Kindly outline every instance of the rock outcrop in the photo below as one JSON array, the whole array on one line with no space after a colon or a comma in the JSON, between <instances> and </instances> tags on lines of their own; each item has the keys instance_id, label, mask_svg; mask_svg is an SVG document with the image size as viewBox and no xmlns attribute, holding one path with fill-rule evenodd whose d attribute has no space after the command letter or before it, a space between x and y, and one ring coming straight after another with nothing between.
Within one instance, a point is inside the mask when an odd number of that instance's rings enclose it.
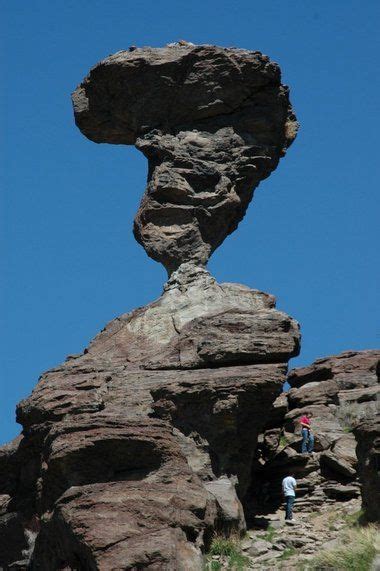
<instances>
[{"instance_id":1,"label":"rock outcrop","mask_svg":"<svg viewBox=\"0 0 380 571\"><path fill-rule=\"evenodd\" d=\"M17 418L23 428L22 437L0 450L0 567L39 570L104 570L139 569L187 571L202 569L202 554L215 529L245 530L244 501L251 484L254 450L272 404L282 389L289 359L299 353L299 326L293 319L276 309L273 296L240 285L216 283L204 267L211 254L238 225L252 197L254 188L273 171L296 135L297 124L289 102L287 87L281 84L279 67L260 53L240 49L182 44L157 49L145 48L119 52L97 64L73 95L75 118L80 130L94 142L135 145L148 157L148 185L135 221L135 236L151 257L163 263L170 275L162 296L155 302L111 321L82 354L69 356L66 362L42 376L30 397L18 405Z\"/></svg>"},{"instance_id":2,"label":"rock outcrop","mask_svg":"<svg viewBox=\"0 0 380 571\"><path fill-rule=\"evenodd\" d=\"M0 449L0 567L5 569L58 570L138 570L197 571L203 568L203 555L215 530L244 532L247 517L257 525L280 506L281 479L292 469L297 475L299 486L298 511L320 508L341 500L357 505L361 478L364 506L371 521L378 520L379 448L378 424L368 422L377 412L380 351L349 352L316 361L312 366L292 371L287 378L293 389L281 395L289 359L299 354L299 326L291 317L275 309L274 296L234 283L218 284L205 268L210 255L239 224L260 181L269 176L297 134L297 124L278 66L259 52L182 42L163 48L135 48L112 55L95 66L73 95L76 124L94 142L134 145L148 157L148 184L135 220L134 234L150 256L167 267L169 279L159 300L112 320L81 354L68 356L66 362L42 375L32 394L17 407L17 419L24 428L21 436ZM311 556L310 538L283 530L273 544L261 539L245 546L256 565L277 560L288 547L298 547ZM299 417L307 409L313 411L316 436L316 454L300 455Z\"/></svg>"},{"instance_id":3,"label":"rock outcrop","mask_svg":"<svg viewBox=\"0 0 380 571\"><path fill-rule=\"evenodd\" d=\"M348 351L336 356L320 359L308 367L292 370L288 376L288 382L293 388L279 397L275 402L264 432L260 436L252 477L255 485L247 496L247 508L253 517L276 511L281 503L281 480L290 470L295 472L298 483L298 498L296 504L296 510L314 511L320 506L339 500L343 501L359 496L360 490L354 429L359 439L359 471L362 475L364 502L365 506L378 481L378 473L375 468L378 441L374 438L377 426L370 420L375 417L380 393L379 376L380 350ZM301 437L298 420L306 411L311 411L313 415L312 423L315 436L315 454L301 454ZM356 425L365 420L360 429L355 429Z\"/></svg>"},{"instance_id":4,"label":"rock outcrop","mask_svg":"<svg viewBox=\"0 0 380 571\"><path fill-rule=\"evenodd\" d=\"M236 284L218 284L205 270L199 269L192 274L182 270L174 273L162 297L150 305L115 319L93 340L83 354L69 357L65 363L42 376L31 396L19 405L17 416L24 429L22 438L1 451L0 476L3 511L0 517L0 533L4 540L1 563L4 567L18 561L21 568L32 554L26 539L32 526L34 546L31 569L202 569L201 553L215 528L244 530L245 520L241 504L250 485L252 461L258 435L266 421L267 414L285 379L287 360L299 351L299 331L297 323L274 308L274 297Z\"/></svg>"},{"instance_id":5,"label":"rock outcrop","mask_svg":"<svg viewBox=\"0 0 380 571\"><path fill-rule=\"evenodd\" d=\"M368 418L354 427L354 432L357 442L356 450L358 461L358 472L361 484L362 498L362 504L365 517L367 521L380 523L380 415L378 409L375 418Z\"/></svg>"},{"instance_id":6,"label":"rock outcrop","mask_svg":"<svg viewBox=\"0 0 380 571\"><path fill-rule=\"evenodd\" d=\"M148 159L148 183L134 226L135 236L152 258L162 263L170 273L186 262L204 266L211 254L236 227L243 217L257 185L273 171L296 135L298 126L289 101L287 86L282 85L279 66L259 52L206 45L195 46L184 43L162 48L140 48L116 53L97 64L73 94L74 113L77 125L88 138L98 143L135 145Z\"/></svg>"}]
</instances>

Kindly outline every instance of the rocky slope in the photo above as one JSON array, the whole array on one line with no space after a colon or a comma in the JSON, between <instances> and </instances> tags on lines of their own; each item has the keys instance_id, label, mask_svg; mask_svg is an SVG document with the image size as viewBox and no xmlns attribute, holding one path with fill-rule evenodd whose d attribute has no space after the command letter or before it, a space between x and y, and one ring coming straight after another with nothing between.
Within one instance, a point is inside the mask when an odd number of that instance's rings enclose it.
<instances>
[{"instance_id":1,"label":"rocky slope","mask_svg":"<svg viewBox=\"0 0 380 571\"><path fill-rule=\"evenodd\" d=\"M371 503L370 495L375 498L374 491L378 482L378 473L375 469L378 452L378 427L374 421L378 413L379 397L380 350L354 352L350 351L336 356L320 359L308 367L291 371L288 376L288 381L293 388L276 400L265 431L261 434L254 464L252 480L255 484L247 498L252 521L263 515L274 512L281 504L281 480L291 469L295 472L299 487L296 510L314 511L320 506L359 497L360 488L354 431L363 436L359 438L358 456L360 461L365 502L365 507ZM315 436L315 454L300 454L301 440L298 420L306 411L311 411L313 415L312 423ZM360 428L354 429L359 422L364 420ZM378 508L371 507L372 512Z\"/></svg>"},{"instance_id":2,"label":"rocky slope","mask_svg":"<svg viewBox=\"0 0 380 571\"><path fill-rule=\"evenodd\" d=\"M313 571L325 569L337 569L337 567L315 565L315 558L322 554L331 553L336 549L347 551L347 540L355 541L353 532L361 529L356 527L360 511L360 500L356 498L343 502L336 502L318 507L315 511L298 513L292 525L286 524L281 510L267 516L266 520L268 525L266 529L250 529L240 541L235 537L233 541L235 550L240 556L241 568L262 571L282 570L287 571ZM231 570L231 557L224 555L209 555L206 560L206 571L214 569L225 570ZM375 543L379 538L374 535Z\"/></svg>"},{"instance_id":3,"label":"rocky slope","mask_svg":"<svg viewBox=\"0 0 380 571\"><path fill-rule=\"evenodd\" d=\"M18 419L24 428L22 437L0 452L0 478L2 509L0 524L3 545L1 553L1 565L22 569L30 558L32 569L201 569L201 554L215 528L244 530L245 520L241 504L251 482L251 467L258 434L264 425L269 408L280 391L285 378L287 360L299 351L299 329L297 323L274 308L274 297L236 284L219 284L203 269L188 273L183 267L172 278L160 300L113 321L96 337L83 354L69 357L65 363L43 375L31 396L18 407Z\"/></svg>"}]
</instances>

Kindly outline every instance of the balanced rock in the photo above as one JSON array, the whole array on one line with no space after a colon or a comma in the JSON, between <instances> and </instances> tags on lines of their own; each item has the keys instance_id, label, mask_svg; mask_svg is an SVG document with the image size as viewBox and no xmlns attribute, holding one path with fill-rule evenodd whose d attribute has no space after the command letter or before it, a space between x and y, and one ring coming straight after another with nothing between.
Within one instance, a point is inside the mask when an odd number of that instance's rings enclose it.
<instances>
[{"instance_id":1,"label":"balanced rock","mask_svg":"<svg viewBox=\"0 0 380 571\"><path fill-rule=\"evenodd\" d=\"M135 222L134 230L136 238L152 258L162 263L170 273L186 261L204 266L211 254L236 227L243 217L257 185L275 169L279 160L296 136L298 126L289 101L287 86L282 85L279 66L260 53L247 50L185 43L162 48L140 48L116 53L97 64L72 95L77 126L88 138L98 143L135 145L148 159L148 183Z\"/></svg>"},{"instance_id":2,"label":"balanced rock","mask_svg":"<svg viewBox=\"0 0 380 571\"><path fill-rule=\"evenodd\" d=\"M239 224L259 182L270 174L296 135L297 125L278 66L258 52L179 43L165 48L135 48L115 54L96 65L73 95L76 122L84 134L96 143L135 144L148 158L148 185L135 221L135 235L151 257L163 263L170 277L159 300L112 320L81 354L69 356L66 362L42 375L33 393L18 406L17 419L23 427L22 437L0 450L0 567L64 570L95 569L101 571L129 569L201 571L202 557L215 529L244 531L246 525L243 505L252 481L252 463L259 433L263 430L271 405L282 389L289 359L299 353L299 326L293 319L276 309L273 296L236 284L218 284L204 267L210 255Z\"/></svg>"}]
</instances>

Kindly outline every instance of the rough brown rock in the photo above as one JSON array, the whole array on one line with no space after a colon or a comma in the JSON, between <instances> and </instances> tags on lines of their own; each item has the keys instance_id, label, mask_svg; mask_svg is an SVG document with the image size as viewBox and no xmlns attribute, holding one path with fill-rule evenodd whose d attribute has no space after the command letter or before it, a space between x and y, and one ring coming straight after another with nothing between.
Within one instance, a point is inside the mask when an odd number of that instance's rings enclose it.
<instances>
[{"instance_id":1,"label":"rough brown rock","mask_svg":"<svg viewBox=\"0 0 380 571\"><path fill-rule=\"evenodd\" d=\"M354 431L357 443L358 472L362 487L362 503L367 521L380 522L380 413L377 411L376 417L362 422L355 427Z\"/></svg>"},{"instance_id":2,"label":"rough brown rock","mask_svg":"<svg viewBox=\"0 0 380 571\"><path fill-rule=\"evenodd\" d=\"M169 273L186 261L204 266L212 253L237 226L244 215L255 187L275 169L279 160L296 136L298 126L289 101L287 86L282 85L279 66L259 52L206 45L195 46L182 44L158 48L138 48L131 51L120 51L97 64L72 95L76 124L88 138L98 143L133 144L148 158L148 183L134 226L135 236L152 258L163 263Z\"/></svg>"},{"instance_id":3,"label":"rough brown rock","mask_svg":"<svg viewBox=\"0 0 380 571\"><path fill-rule=\"evenodd\" d=\"M364 351L346 351L336 356L332 356L316 360L314 363L307 367L293 369L288 376L288 381L291 386L297 388L315 381L319 382L334 378L332 379L339 384L341 390L374 386L378 385L379 367L379 351L373 350L366 350Z\"/></svg>"},{"instance_id":4,"label":"rough brown rock","mask_svg":"<svg viewBox=\"0 0 380 571\"><path fill-rule=\"evenodd\" d=\"M265 431L259 437L259 445L254 464L252 480L256 483L247 495L248 505L253 507L253 515L274 511L281 503L281 480L291 470L295 472L299 486L296 510L312 510L329 501L346 501L358 495L356 443L353 431L360 420L373 418L378 408L380 350L348 351L338 355L318 360L310 366L290 371L287 379L293 388L276 399ZM377 432L370 432L368 438L363 427L362 447L358 446L359 469L362 473L362 481L368 481L368 488L363 487L363 504L371 503L370 496L378 482L378 473L368 465L375 466L376 446L370 451L371 438ZM315 454L302 456L299 420L307 409L313 413L312 425L315 438Z\"/></svg>"},{"instance_id":5,"label":"rough brown rock","mask_svg":"<svg viewBox=\"0 0 380 571\"><path fill-rule=\"evenodd\" d=\"M288 359L299 353L299 326L292 318L276 310L273 296L236 284L217 284L204 267L210 255L239 224L252 197L254 188L273 171L296 135L297 125L278 66L260 53L240 49L190 45L184 42L163 48L143 48L120 52L97 64L73 95L75 119L82 132L95 142L136 145L148 159L148 185L135 221L135 236L150 256L166 265L170 278L160 299L111 321L81 354L69 356L66 362L43 375L32 394L17 408L17 418L24 428L22 438L0 450L0 536L6 540L0 551L0 566L41 570L98 570L144 569L174 571L201 570L203 553L215 528L245 530L244 500L251 483L251 469L258 436L267 419L267 412L284 383Z\"/></svg>"},{"instance_id":6,"label":"rough brown rock","mask_svg":"<svg viewBox=\"0 0 380 571\"><path fill-rule=\"evenodd\" d=\"M28 561L32 554L32 569L184 569L201 569L201 555L215 528L245 530L245 518L241 504L251 483L251 468L258 435L265 423L270 406L281 390L286 375L286 360L299 349L299 324L274 308L274 297L236 284L219 284L203 269L187 271L183 268L172 276L159 300L111 322L90 344L83 354L69 357L65 363L43 375L30 397L18 405L17 416L24 429L24 437L0 451L0 492L4 497L4 516L0 523L0 532L14 537L5 548L0 564ZM25 548L28 520L36 518L41 525L33 536L35 550Z\"/></svg>"}]
</instances>

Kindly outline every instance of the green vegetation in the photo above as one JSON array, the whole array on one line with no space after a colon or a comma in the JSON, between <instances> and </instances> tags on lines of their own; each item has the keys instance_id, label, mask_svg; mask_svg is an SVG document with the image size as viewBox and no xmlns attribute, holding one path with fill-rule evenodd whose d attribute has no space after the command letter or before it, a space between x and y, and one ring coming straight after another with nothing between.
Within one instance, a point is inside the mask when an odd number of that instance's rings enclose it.
<instances>
[{"instance_id":1,"label":"green vegetation","mask_svg":"<svg viewBox=\"0 0 380 571\"><path fill-rule=\"evenodd\" d=\"M227 538L223 536L219 535L215 535L212 541L209 552L210 555L220 555L229 556L236 552L239 548L239 541L236 537L232 536Z\"/></svg>"},{"instance_id":2,"label":"green vegetation","mask_svg":"<svg viewBox=\"0 0 380 571\"><path fill-rule=\"evenodd\" d=\"M211 560L207 562L205 568L208 571L219 571L222 569L222 565L220 562L213 560Z\"/></svg>"},{"instance_id":3,"label":"green vegetation","mask_svg":"<svg viewBox=\"0 0 380 571\"><path fill-rule=\"evenodd\" d=\"M276 534L276 530L273 526L269 525L264 536L263 535L263 539L269 542L273 543Z\"/></svg>"},{"instance_id":4,"label":"green vegetation","mask_svg":"<svg viewBox=\"0 0 380 571\"><path fill-rule=\"evenodd\" d=\"M376 546L378 546L380 541L380 530L375 526L369 526L364 528L354 527L346 531L342 539L342 544L334 549L323 552L304 567L309 571L319 571L322 569L325 571L370 571L374 559L376 554Z\"/></svg>"},{"instance_id":5,"label":"green vegetation","mask_svg":"<svg viewBox=\"0 0 380 571\"><path fill-rule=\"evenodd\" d=\"M244 571L246 570L248 565L249 565L249 559L241 553L235 553L230 556L228 564L228 569L235 571Z\"/></svg>"},{"instance_id":6,"label":"green vegetation","mask_svg":"<svg viewBox=\"0 0 380 571\"><path fill-rule=\"evenodd\" d=\"M216 555L221 557L227 565L227 568L232 571L244 571L248 567L249 559L241 553L240 539L236 536L227 537L220 535L215 535L213 539L208 553L206 558L205 571L218 571L222 568L222 564L218 561L212 560L212 556Z\"/></svg>"},{"instance_id":7,"label":"green vegetation","mask_svg":"<svg viewBox=\"0 0 380 571\"><path fill-rule=\"evenodd\" d=\"M364 510L360 509L360 510L351 514L346 514L343 518L346 524L350 527L356 527L360 526L363 521L364 517Z\"/></svg>"},{"instance_id":8,"label":"green vegetation","mask_svg":"<svg viewBox=\"0 0 380 571\"><path fill-rule=\"evenodd\" d=\"M286 447L289 443L288 439L283 435L280 436L279 445L281 447Z\"/></svg>"},{"instance_id":9,"label":"green vegetation","mask_svg":"<svg viewBox=\"0 0 380 571\"><path fill-rule=\"evenodd\" d=\"M327 524L329 531L334 531L336 522L338 521L340 517L340 513L337 511L333 511L335 512L332 512L328 515Z\"/></svg>"},{"instance_id":10,"label":"green vegetation","mask_svg":"<svg viewBox=\"0 0 380 571\"><path fill-rule=\"evenodd\" d=\"M297 549L293 547L287 547L283 552L281 556L281 557L278 558L279 561L288 559L297 553Z\"/></svg>"}]
</instances>

